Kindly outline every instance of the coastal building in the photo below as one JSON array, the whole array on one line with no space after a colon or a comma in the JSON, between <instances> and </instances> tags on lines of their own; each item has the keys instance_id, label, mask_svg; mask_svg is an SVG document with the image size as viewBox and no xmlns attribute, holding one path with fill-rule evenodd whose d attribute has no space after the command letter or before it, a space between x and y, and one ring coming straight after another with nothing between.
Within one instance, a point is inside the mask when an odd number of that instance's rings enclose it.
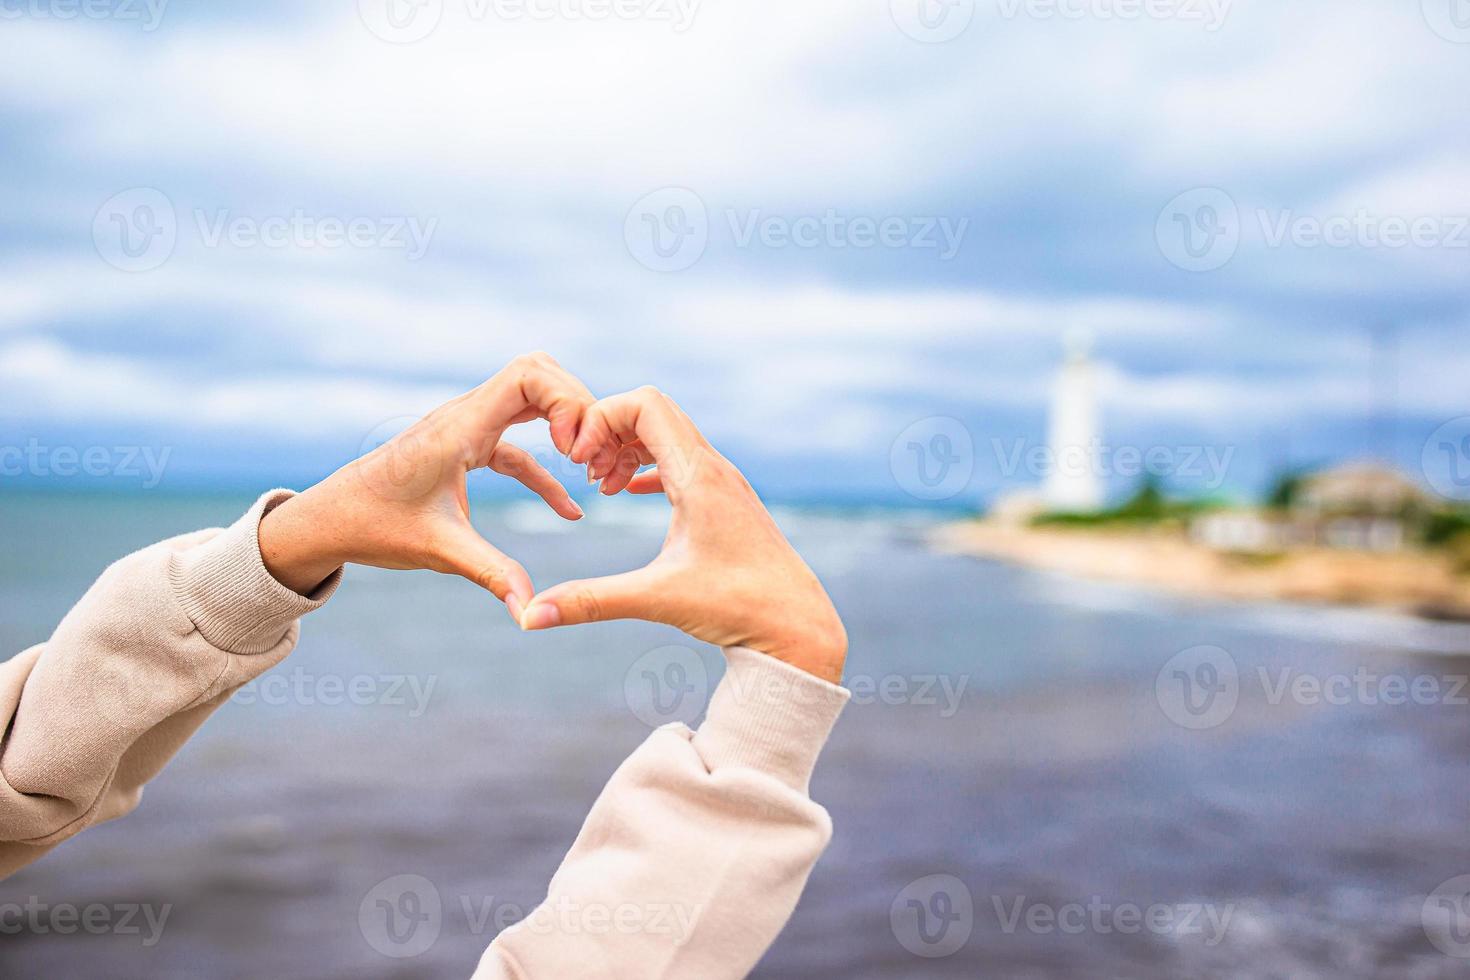
<instances>
[{"instance_id":1,"label":"coastal building","mask_svg":"<svg viewBox=\"0 0 1470 980\"><path fill-rule=\"evenodd\" d=\"M1428 498L1418 485L1394 469L1375 463L1357 462L1326 469L1304 477L1292 503L1293 510L1310 515L1348 514L1374 516L1401 516L1424 507L1428 504Z\"/></svg>"},{"instance_id":2,"label":"coastal building","mask_svg":"<svg viewBox=\"0 0 1470 980\"><path fill-rule=\"evenodd\" d=\"M1291 503L1292 518L1312 526L1317 543L1334 548L1375 551L1394 551L1402 549L1407 542L1409 525L1428 511L1428 497L1414 482L1391 468L1377 464L1359 462L1334 467L1304 478Z\"/></svg>"},{"instance_id":3,"label":"coastal building","mask_svg":"<svg viewBox=\"0 0 1470 980\"><path fill-rule=\"evenodd\" d=\"M1070 334L1067 339L1067 357L1058 374L1053 391L1048 431L1051 465L1043 483L1043 500L1048 510L1059 512L1091 512L1100 509L1103 503L1103 489L1096 463L1099 438L1094 367L1089 355L1090 342L1083 334Z\"/></svg>"},{"instance_id":4,"label":"coastal building","mask_svg":"<svg viewBox=\"0 0 1470 980\"><path fill-rule=\"evenodd\" d=\"M1305 543L1303 529L1289 521L1251 510L1232 509L1205 513L1190 523L1190 539L1213 550L1240 553L1265 554L1280 552L1292 546Z\"/></svg>"},{"instance_id":5,"label":"coastal building","mask_svg":"<svg viewBox=\"0 0 1470 980\"><path fill-rule=\"evenodd\" d=\"M1302 477L1285 507L1259 510L1233 509L1203 513L1190 524L1190 537L1197 542L1218 551L1249 553L1275 553L1309 545L1342 550L1389 552L1402 550L1410 543L1415 524L1430 508L1429 498L1413 481L1387 466L1359 462L1330 468Z\"/></svg>"}]
</instances>

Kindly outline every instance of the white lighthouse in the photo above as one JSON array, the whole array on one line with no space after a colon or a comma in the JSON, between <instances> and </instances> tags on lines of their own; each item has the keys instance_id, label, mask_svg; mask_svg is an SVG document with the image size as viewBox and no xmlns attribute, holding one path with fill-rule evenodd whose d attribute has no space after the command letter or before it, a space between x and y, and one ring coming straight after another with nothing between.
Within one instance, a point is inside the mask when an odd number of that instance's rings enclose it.
<instances>
[{"instance_id":1,"label":"white lighthouse","mask_svg":"<svg viewBox=\"0 0 1470 980\"><path fill-rule=\"evenodd\" d=\"M1044 502L1048 510L1066 512L1091 512L1102 507L1103 493L1099 470L1099 448L1094 366L1089 356L1090 339L1083 333L1069 333L1066 339L1066 359L1058 374L1053 392L1048 435L1051 466L1045 477L1043 492Z\"/></svg>"}]
</instances>

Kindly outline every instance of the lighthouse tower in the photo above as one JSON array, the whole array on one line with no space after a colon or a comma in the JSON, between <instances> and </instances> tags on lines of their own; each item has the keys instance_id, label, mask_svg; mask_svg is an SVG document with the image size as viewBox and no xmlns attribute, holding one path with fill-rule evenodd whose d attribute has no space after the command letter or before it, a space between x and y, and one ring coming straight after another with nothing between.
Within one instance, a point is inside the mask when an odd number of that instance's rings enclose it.
<instances>
[{"instance_id":1,"label":"lighthouse tower","mask_svg":"<svg viewBox=\"0 0 1470 980\"><path fill-rule=\"evenodd\" d=\"M1094 367L1089 355L1090 339L1081 332L1067 334L1065 361L1058 374L1053 392L1048 437L1052 466L1046 475L1043 490L1044 503L1050 511L1087 512L1098 510L1103 502L1102 482L1098 470L1098 424L1096 404Z\"/></svg>"}]
</instances>

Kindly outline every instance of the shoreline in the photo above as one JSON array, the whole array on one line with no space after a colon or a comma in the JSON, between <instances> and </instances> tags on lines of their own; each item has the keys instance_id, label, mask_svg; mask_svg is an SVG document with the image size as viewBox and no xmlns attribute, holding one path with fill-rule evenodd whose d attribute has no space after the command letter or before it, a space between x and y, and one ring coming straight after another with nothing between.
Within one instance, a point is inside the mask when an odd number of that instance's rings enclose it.
<instances>
[{"instance_id":1,"label":"shoreline","mask_svg":"<svg viewBox=\"0 0 1470 980\"><path fill-rule=\"evenodd\" d=\"M1038 528L972 520L940 524L929 536L931 546L942 552L1000 561L1092 579L1140 585L1197 597L1318 604L1392 611L1437 621L1470 622L1470 576L1456 575L1445 557L1424 551L1377 553L1308 548L1266 556L1216 551L1180 535L1160 530Z\"/></svg>"}]
</instances>

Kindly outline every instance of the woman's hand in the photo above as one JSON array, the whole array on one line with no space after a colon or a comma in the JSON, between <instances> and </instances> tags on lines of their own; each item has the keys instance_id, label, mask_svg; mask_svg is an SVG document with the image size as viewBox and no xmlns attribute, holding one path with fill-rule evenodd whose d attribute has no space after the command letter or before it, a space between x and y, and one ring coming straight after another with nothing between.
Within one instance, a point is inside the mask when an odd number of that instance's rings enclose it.
<instances>
[{"instance_id":1,"label":"woman's hand","mask_svg":"<svg viewBox=\"0 0 1470 980\"><path fill-rule=\"evenodd\" d=\"M534 591L524 567L483 539L471 524L465 482L468 473L483 466L521 481L568 521L580 518L583 513L559 482L525 451L499 441L508 426L540 417L548 419L553 441L560 452L569 453L586 408L595 402L587 388L544 353L520 356L484 384L444 405L398 436L270 512L260 524L260 548L267 568L280 583L306 595L345 562L397 569L426 569L461 575L497 595L517 620Z\"/></svg>"},{"instance_id":2,"label":"woman's hand","mask_svg":"<svg viewBox=\"0 0 1470 980\"><path fill-rule=\"evenodd\" d=\"M522 615L523 628L534 629L620 618L639 618L673 625L698 639L721 646L745 646L767 654L834 683L840 680L848 646L844 626L820 582L788 543L741 472L713 448L678 406L655 388L647 387L599 401L586 410L569 458L605 476L602 492L666 493L673 508L669 531L659 555L644 568L614 576L561 583L535 596ZM658 469L634 476L641 463L656 462Z\"/></svg>"}]
</instances>

